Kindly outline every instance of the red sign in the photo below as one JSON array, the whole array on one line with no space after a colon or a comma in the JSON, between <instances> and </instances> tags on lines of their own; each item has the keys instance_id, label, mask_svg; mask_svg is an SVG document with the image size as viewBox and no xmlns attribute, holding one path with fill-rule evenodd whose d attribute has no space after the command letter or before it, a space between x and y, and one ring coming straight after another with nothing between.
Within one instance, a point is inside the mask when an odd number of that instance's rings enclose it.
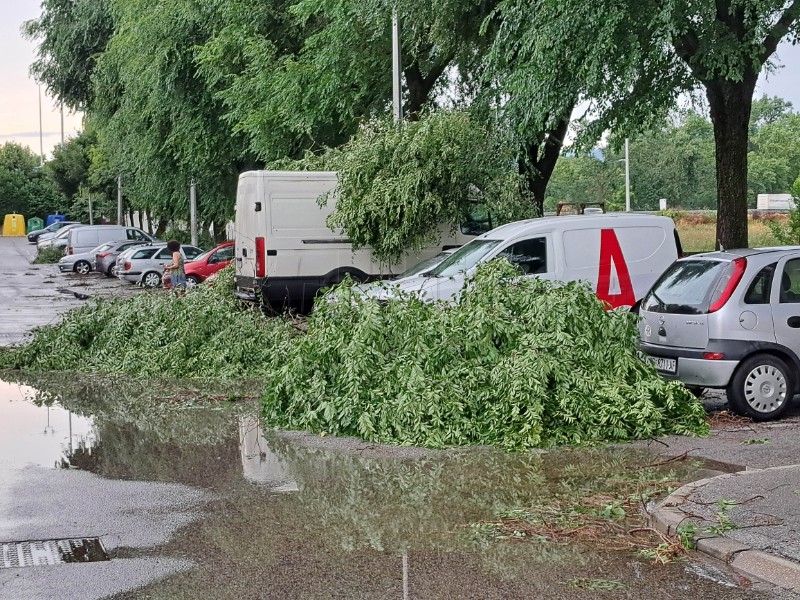
<instances>
[{"instance_id":1,"label":"red sign","mask_svg":"<svg viewBox=\"0 0 800 600\"><path fill-rule=\"evenodd\" d=\"M608 304L611 309L621 306L632 306L635 302L635 294L630 277L627 265L614 229L601 229L600 258L597 289L597 297ZM619 293L611 294L611 282L612 262L616 273L619 286Z\"/></svg>"}]
</instances>

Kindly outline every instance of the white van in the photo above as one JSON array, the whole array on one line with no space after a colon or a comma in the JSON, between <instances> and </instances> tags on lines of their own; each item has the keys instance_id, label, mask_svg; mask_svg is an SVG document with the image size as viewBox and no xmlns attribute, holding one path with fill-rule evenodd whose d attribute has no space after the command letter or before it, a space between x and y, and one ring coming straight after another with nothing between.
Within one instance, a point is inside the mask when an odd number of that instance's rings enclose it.
<instances>
[{"instance_id":1,"label":"white van","mask_svg":"<svg viewBox=\"0 0 800 600\"><path fill-rule=\"evenodd\" d=\"M427 300L453 300L462 289L465 279L474 275L478 264L502 256L518 267L523 276L532 276L565 282L581 280L592 283L598 297L612 307L632 306L641 299L659 277L683 252L672 219L654 215L619 213L614 214L549 217L509 223L477 237L429 272L418 277L402 281L393 286L369 289L369 297L386 298L394 296L394 290L399 289L418 294Z\"/></svg>"},{"instance_id":2,"label":"white van","mask_svg":"<svg viewBox=\"0 0 800 600\"><path fill-rule=\"evenodd\" d=\"M70 230L68 238L66 254L70 255L87 252L100 245L107 242L128 240L155 241L155 238L139 228L114 225L83 225Z\"/></svg>"},{"instance_id":3,"label":"white van","mask_svg":"<svg viewBox=\"0 0 800 600\"><path fill-rule=\"evenodd\" d=\"M375 279L403 272L407 267L437 254L443 250L462 245L475 237L459 232L451 234L449 227L443 226L439 243L418 253L409 254L400 263L386 264L375 258L370 248L353 249L351 241L340 231L332 231L325 222L335 207L335 197L330 197L325 206L319 207L318 198L336 188L337 177L335 172L273 171L251 171L240 174L238 185L235 222L235 293L238 298L255 301L260 298L273 305L299 307L302 311L311 308L314 297L321 288L340 282L347 274L360 281Z\"/></svg>"}]
</instances>

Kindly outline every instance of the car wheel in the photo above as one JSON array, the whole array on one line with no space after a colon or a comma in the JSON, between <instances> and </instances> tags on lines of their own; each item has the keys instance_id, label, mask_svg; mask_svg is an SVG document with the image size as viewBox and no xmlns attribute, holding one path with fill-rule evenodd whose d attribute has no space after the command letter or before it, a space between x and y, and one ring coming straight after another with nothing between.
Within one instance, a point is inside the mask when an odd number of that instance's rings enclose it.
<instances>
[{"instance_id":1,"label":"car wheel","mask_svg":"<svg viewBox=\"0 0 800 600\"><path fill-rule=\"evenodd\" d=\"M197 286L201 282L200 278L194 275L187 275L186 280L186 284L188 289L189 288Z\"/></svg>"},{"instance_id":2,"label":"car wheel","mask_svg":"<svg viewBox=\"0 0 800 600\"><path fill-rule=\"evenodd\" d=\"M158 287L161 283L161 275L155 271L151 271L144 274L142 278L142 285L149 288L153 288Z\"/></svg>"},{"instance_id":3,"label":"car wheel","mask_svg":"<svg viewBox=\"0 0 800 600\"><path fill-rule=\"evenodd\" d=\"M87 261L81 260L76 262L73 268L74 272L81 275L87 275L91 270L91 264Z\"/></svg>"},{"instance_id":4,"label":"car wheel","mask_svg":"<svg viewBox=\"0 0 800 600\"><path fill-rule=\"evenodd\" d=\"M775 419L781 416L786 410L792 398L795 387L794 379L785 362L779 358L768 354L759 354L748 358L739 365L729 385L727 391L729 405L737 413L759 421Z\"/></svg>"},{"instance_id":5,"label":"car wheel","mask_svg":"<svg viewBox=\"0 0 800 600\"><path fill-rule=\"evenodd\" d=\"M115 264L114 264L110 266L109 266L105 273L107 277L111 277L112 278L117 276L117 268Z\"/></svg>"}]
</instances>

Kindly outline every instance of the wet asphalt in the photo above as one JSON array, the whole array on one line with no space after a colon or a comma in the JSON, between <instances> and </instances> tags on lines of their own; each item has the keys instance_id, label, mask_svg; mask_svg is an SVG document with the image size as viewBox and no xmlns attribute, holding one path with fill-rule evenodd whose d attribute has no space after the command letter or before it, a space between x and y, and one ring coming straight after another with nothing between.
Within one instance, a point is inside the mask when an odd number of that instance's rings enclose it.
<instances>
[{"instance_id":1,"label":"wet asphalt","mask_svg":"<svg viewBox=\"0 0 800 600\"><path fill-rule=\"evenodd\" d=\"M669 466L663 475L681 484L739 466L794 464L800 444L796 414L778 425L755 425L721 419L709 439L666 438L624 447L507 454L484 448L438 452L367 444L360 441L263 430L255 401L264 383L254 382L232 392L231 384L194 387L186 382L150 382L57 374L40 376L0 372L0 543L84 537L101 538L110 561L5 568L0 554L0 600L71 599L364 598L432 599L555 598L798 598L793 594L741 577L722 564L697 555L664 565L629 551L613 551L598 545L552 543L537 539L486 537L483 527L507 511L540 505L602 485L596 478L613 466L627 472L685 454L687 458ZM21 339L21 329L50 321L82 300L57 290L75 288L47 275L25 275L20 261L9 288L3 283L0 322L6 324L7 339ZM12 270L11 244L0 238L4 270Z\"/></svg>"}]
</instances>

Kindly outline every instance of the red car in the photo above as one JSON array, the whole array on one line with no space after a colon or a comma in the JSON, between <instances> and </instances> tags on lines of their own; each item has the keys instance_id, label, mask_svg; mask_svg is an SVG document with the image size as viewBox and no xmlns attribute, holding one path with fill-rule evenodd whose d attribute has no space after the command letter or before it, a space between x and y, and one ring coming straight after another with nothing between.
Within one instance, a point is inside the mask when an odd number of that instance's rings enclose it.
<instances>
[{"instance_id":1,"label":"red car","mask_svg":"<svg viewBox=\"0 0 800 600\"><path fill-rule=\"evenodd\" d=\"M186 274L188 286L192 286L204 281L210 276L230 264L234 257L234 242L225 242L211 250L202 254L190 262L185 263L184 268Z\"/></svg>"}]
</instances>

